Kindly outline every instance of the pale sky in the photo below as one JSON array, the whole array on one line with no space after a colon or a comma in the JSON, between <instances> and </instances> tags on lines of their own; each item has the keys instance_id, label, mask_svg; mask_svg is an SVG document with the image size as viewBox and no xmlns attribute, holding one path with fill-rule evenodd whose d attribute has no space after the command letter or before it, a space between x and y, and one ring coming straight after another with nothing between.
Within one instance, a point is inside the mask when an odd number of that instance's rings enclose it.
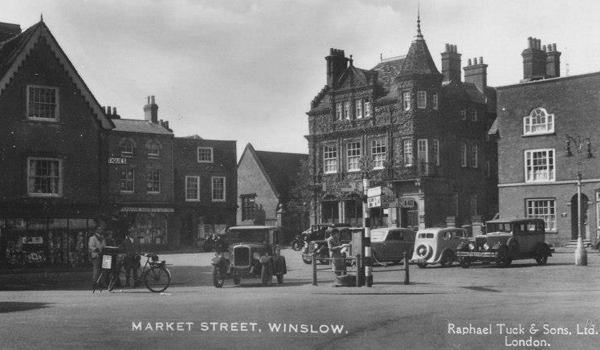
<instances>
[{"instance_id":1,"label":"pale sky","mask_svg":"<svg viewBox=\"0 0 600 350\"><path fill-rule=\"evenodd\" d=\"M441 72L441 55L446 43L457 45L464 68L469 58L482 57L488 66L488 86L499 86L518 83L523 74L521 52L526 48L528 36L541 39L543 45L555 43L561 53L561 76L600 72L600 1L592 0L238 0L1 0L0 22L17 23L24 30L38 22L42 13L45 22L101 105L115 107L123 118L142 119L147 96L154 95L159 106L159 119L168 120L177 137L197 134L206 139L237 140L238 158L247 143L252 143L256 150L307 153L308 111L311 101L326 83L325 57L331 48L343 49L347 56L353 55L355 67L371 70L383 58L405 55L416 33L417 9L420 3L422 32L436 64Z\"/></svg>"}]
</instances>

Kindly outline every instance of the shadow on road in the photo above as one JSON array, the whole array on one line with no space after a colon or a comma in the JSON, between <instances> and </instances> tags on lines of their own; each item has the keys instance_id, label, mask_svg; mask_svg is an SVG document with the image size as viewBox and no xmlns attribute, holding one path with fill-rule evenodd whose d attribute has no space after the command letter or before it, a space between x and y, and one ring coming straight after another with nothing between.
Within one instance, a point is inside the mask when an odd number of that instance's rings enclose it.
<instances>
[{"instance_id":1,"label":"shadow on road","mask_svg":"<svg viewBox=\"0 0 600 350\"><path fill-rule=\"evenodd\" d=\"M45 308L49 307L49 303L31 302L0 302L0 314L6 313L26 311Z\"/></svg>"}]
</instances>

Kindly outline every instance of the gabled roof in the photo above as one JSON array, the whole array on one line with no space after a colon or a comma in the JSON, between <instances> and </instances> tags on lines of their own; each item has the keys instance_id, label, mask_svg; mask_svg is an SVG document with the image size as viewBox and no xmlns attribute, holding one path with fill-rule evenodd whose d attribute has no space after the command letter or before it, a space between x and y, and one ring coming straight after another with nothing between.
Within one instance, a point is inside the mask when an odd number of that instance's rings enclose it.
<instances>
[{"instance_id":1,"label":"gabled roof","mask_svg":"<svg viewBox=\"0 0 600 350\"><path fill-rule=\"evenodd\" d=\"M287 201L291 187L294 183L297 175L303 162L308 161L308 154L260 151L256 151L250 143L248 143L239 162L241 164L243 158L248 155L252 155L256 160L259 166L276 194L281 202Z\"/></svg>"},{"instance_id":2,"label":"gabled roof","mask_svg":"<svg viewBox=\"0 0 600 350\"><path fill-rule=\"evenodd\" d=\"M18 71L35 45L41 41L45 41L61 63L61 65L78 89L92 111L101 127L105 129L112 129L114 125L110 118L106 116L101 106L95 98L62 49L44 22L40 21L22 33L0 43L0 96Z\"/></svg>"},{"instance_id":3,"label":"gabled roof","mask_svg":"<svg viewBox=\"0 0 600 350\"><path fill-rule=\"evenodd\" d=\"M173 135L173 132L167 129L162 125L153 123L147 120L133 119L114 119L113 122L116 125L113 131L118 132L147 133L148 134Z\"/></svg>"},{"instance_id":4,"label":"gabled roof","mask_svg":"<svg viewBox=\"0 0 600 350\"><path fill-rule=\"evenodd\" d=\"M373 84L376 77L378 73L368 70L357 68L351 65L341 75L336 85L336 89L342 89L368 85Z\"/></svg>"}]
</instances>

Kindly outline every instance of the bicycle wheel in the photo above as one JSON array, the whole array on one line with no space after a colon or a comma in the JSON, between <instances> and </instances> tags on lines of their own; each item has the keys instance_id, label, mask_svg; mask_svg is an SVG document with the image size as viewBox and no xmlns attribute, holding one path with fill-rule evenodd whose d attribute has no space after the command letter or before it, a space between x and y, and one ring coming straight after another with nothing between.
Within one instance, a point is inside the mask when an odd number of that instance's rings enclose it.
<instances>
[{"instance_id":1,"label":"bicycle wheel","mask_svg":"<svg viewBox=\"0 0 600 350\"><path fill-rule=\"evenodd\" d=\"M146 286L149 290L155 293L159 293L165 290L169 287L171 279L171 275L169 271L165 268L160 266L153 266L144 273L144 278Z\"/></svg>"},{"instance_id":2,"label":"bicycle wheel","mask_svg":"<svg viewBox=\"0 0 600 350\"><path fill-rule=\"evenodd\" d=\"M123 283L122 281L124 280L125 272L122 267L120 267L118 272L111 272L110 275L110 281L108 285L108 290L111 291L116 287L121 288L123 287Z\"/></svg>"}]
</instances>

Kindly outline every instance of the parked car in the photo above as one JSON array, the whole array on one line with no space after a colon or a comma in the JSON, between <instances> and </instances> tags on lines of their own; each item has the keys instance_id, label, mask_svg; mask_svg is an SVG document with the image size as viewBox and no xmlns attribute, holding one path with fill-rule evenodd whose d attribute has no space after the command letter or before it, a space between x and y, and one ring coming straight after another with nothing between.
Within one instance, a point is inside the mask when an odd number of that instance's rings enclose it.
<instances>
[{"instance_id":1,"label":"parked car","mask_svg":"<svg viewBox=\"0 0 600 350\"><path fill-rule=\"evenodd\" d=\"M408 259L412 257L415 240L415 233L413 230L406 228L391 228L378 228L370 231L371 241L372 256L375 262L386 262L399 263L404 259L404 254L408 254Z\"/></svg>"},{"instance_id":2,"label":"parked car","mask_svg":"<svg viewBox=\"0 0 600 350\"><path fill-rule=\"evenodd\" d=\"M329 236L330 231L334 228L341 229L350 227L350 225L346 223L339 223L335 224L330 223L320 224L311 225L311 230L306 237L306 243L302 252L302 260L307 264L312 264L312 256L314 255L318 262L322 264L328 264L329 252L326 240ZM340 238L343 243L349 243L353 240L350 232L341 232Z\"/></svg>"},{"instance_id":3,"label":"parked car","mask_svg":"<svg viewBox=\"0 0 600 350\"><path fill-rule=\"evenodd\" d=\"M455 250L462 240L468 236L467 230L460 228L441 228L429 228L418 231L414 245L414 249L411 261L416 263L419 267L424 268L428 265L433 264L439 264L443 267L451 266L453 262L457 260Z\"/></svg>"},{"instance_id":4,"label":"parked car","mask_svg":"<svg viewBox=\"0 0 600 350\"><path fill-rule=\"evenodd\" d=\"M545 265L548 258L555 251L545 241L545 224L542 219L528 218L520 218L516 219L499 219L486 222L486 234L479 235L472 239L464 242L458 247L457 256L462 267L467 268L475 261L493 262L499 267L505 267L511 264L512 260L534 258L539 265Z\"/></svg>"},{"instance_id":5,"label":"parked car","mask_svg":"<svg viewBox=\"0 0 600 350\"><path fill-rule=\"evenodd\" d=\"M239 285L242 278L261 278L263 285L270 285L274 274L277 278L278 284L283 284L284 276L287 272L285 257L280 255L280 245L281 233L279 227L265 226L235 226L229 228L227 232L227 250L216 254L212 261L213 269L213 282L215 287L221 288L225 280L231 278L235 285Z\"/></svg>"}]
</instances>

